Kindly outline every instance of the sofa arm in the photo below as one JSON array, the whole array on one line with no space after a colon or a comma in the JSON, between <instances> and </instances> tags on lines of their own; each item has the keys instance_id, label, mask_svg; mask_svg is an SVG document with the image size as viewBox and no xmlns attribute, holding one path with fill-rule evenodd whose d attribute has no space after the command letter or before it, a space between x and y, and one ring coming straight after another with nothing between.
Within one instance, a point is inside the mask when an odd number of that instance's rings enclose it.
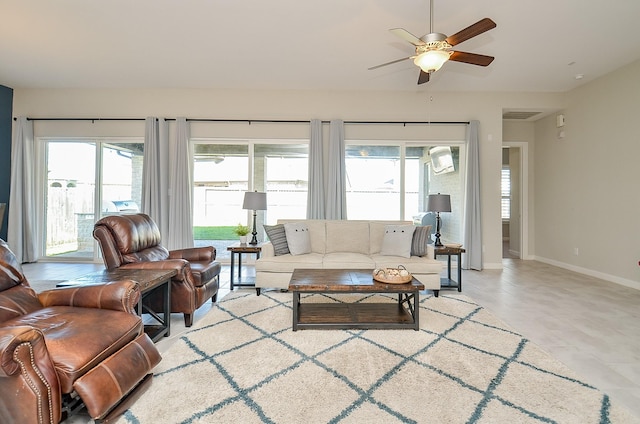
<instances>
[{"instance_id":1,"label":"sofa arm","mask_svg":"<svg viewBox=\"0 0 640 424\"><path fill-rule=\"evenodd\" d=\"M435 249L433 244L428 244L427 247L427 253L426 257L429 259L435 259Z\"/></svg>"},{"instance_id":2,"label":"sofa arm","mask_svg":"<svg viewBox=\"0 0 640 424\"><path fill-rule=\"evenodd\" d=\"M13 359L18 346L24 343L31 344L37 343L44 340L43 335L40 331L32 327L26 326L19 326L17 327L6 327L0 328L0 377L6 377L14 375L20 371L20 364Z\"/></svg>"},{"instance_id":3,"label":"sofa arm","mask_svg":"<svg viewBox=\"0 0 640 424\"><path fill-rule=\"evenodd\" d=\"M190 267L189 262L183 259L165 259L167 260L134 262L121 266L120 269L162 270L175 269L177 273L171 280L182 280L185 273L185 268Z\"/></svg>"},{"instance_id":4,"label":"sofa arm","mask_svg":"<svg viewBox=\"0 0 640 424\"><path fill-rule=\"evenodd\" d=\"M169 251L169 259L184 259L188 261L201 262L214 261L216 257L216 248L212 246L206 246L202 247L199 247L180 249Z\"/></svg>"},{"instance_id":5,"label":"sofa arm","mask_svg":"<svg viewBox=\"0 0 640 424\"><path fill-rule=\"evenodd\" d=\"M264 257L271 257L275 256L275 251L273 245L270 241L269 241L262 243L261 252L261 258Z\"/></svg>"},{"instance_id":6,"label":"sofa arm","mask_svg":"<svg viewBox=\"0 0 640 424\"><path fill-rule=\"evenodd\" d=\"M52 361L50 357L41 331L29 326L17 326L15 327L0 327L0 408L3 412L3 422L59 422L61 418L61 392L57 375Z\"/></svg>"},{"instance_id":7,"label":"sofa arm","mask_svg":"<svg viewBox=\"0 0 640 424\"><path fill-rule=\"evenodd\" d=\"M49 290L39 293L38 297L43 306L67 306L93 308L105 309L109 309L131 313L135 313L135 308L140 298L140 288L138 282L131 280L122 280L100 284L92 284L61 288Z\"/></svg>"}]
</instances>

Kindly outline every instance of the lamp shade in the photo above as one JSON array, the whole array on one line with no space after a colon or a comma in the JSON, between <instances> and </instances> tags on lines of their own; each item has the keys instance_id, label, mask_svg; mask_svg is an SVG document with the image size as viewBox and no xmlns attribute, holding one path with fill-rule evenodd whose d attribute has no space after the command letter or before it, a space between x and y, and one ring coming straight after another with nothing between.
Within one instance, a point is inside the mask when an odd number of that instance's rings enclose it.
<instances>
[{"instance_id":1,"label":"lamp shade","mask_svg":"<svg viewBox=\"0 0 640 424\"><path fill-rule=\"evenodd\" d=\"M450 195L445 194L441 194L432 194L428 196L428 201L427 210L434 212L451 212L451 206Z\"/></svg>"},{"instance_id":2,"label":"lamp shade","mask_svg":"<svg viewBox=\"0 0 640 424\"><path fill-rule=\"evenodd\" d=\"M254 191L255 192L245 192L245 194L242 208L248 210L266 210L267 206L266 193Z\"/></svg>"},{"instance_id":3,"label":"lamp shade","mask_svg":"<svg viewBox=\"0 0 640 424\"><path fill-rule=\"evenodd\" d=\"M449 59L451 53L447 51L441 50L429 50L419 55L414 59L414 63L418 66L425 72L429 73L434 72L440 69L445 62Z\"/></svg>"}]
</instances>

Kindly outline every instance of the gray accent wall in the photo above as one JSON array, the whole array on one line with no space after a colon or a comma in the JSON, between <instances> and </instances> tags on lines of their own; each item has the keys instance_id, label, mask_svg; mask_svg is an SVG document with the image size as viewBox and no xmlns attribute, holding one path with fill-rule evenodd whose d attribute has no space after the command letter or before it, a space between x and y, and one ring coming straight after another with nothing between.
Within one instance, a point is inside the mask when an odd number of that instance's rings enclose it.
<instances>
[{"instance_id":1,"label":"gray accent wall","mask_svg":"<svg viewBox=\"0 0 640 424\"><path fill-rule=\"evenodd\" d=\"M13 89L0 85L0 203L8 203L10 194L10 185L11 169L10 164L11 160L11 144L12 122ZM3 220L0 224L0 238L6 240L7 236L7 228L8 212L6 211L4 215Z\"/></svg>"}]
</instances>

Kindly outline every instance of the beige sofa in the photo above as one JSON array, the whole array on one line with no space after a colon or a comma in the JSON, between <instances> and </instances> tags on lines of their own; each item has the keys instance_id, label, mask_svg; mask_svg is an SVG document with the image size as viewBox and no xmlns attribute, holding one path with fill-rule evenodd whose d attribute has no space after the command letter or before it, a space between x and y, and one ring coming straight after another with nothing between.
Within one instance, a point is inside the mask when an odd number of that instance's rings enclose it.
<instances>
[{"instance_id":1,"label":"beige sofa","mask_svg":"<svg viewBox=\"0 0 640 424\"><path fill-rule=\"evenodd\" d=\"M294 268L321 269L370 269L403 266L428 289L433 290L437 297L440 287L440 275L444 264L435 260L432 245L428 246L427 256L413 256L409 258L381 254L386 225L412 225L411 221L375 221L353 220L279 220L278 224L293 222L303 222L308 225L311 248L311 253L296 255L287 254L276 256L271 242L263 243L261 257L256 262L256 288L259 296L261 288L272 288L287 289Z\"/></svg>"}]
</instances>

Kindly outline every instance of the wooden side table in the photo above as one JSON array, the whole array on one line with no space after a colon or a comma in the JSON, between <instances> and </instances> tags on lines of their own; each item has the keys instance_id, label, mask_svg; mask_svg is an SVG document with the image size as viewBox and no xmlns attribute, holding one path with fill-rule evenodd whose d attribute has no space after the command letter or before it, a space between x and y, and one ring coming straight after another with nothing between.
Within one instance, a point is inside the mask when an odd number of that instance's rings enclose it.
<instances>
[{"instance_id":1,"label":"wooden side table","mask_svg":"<svg viewBox=\"0 0 640 424\"><path fill-rule=\"evenodd\" d=\"M434 260L439 256L447 255L447 278L441 277L441 288L457 288L458 292L462 292L462 278L461 255L467 251L461 247L439 246L434 246ZM451 260L451 256L457 256L457 281L452 279Z\"/></svg>"},{"instance_id":2,"label":"wooden side table","mask_svg":"<svg viewBox=\"0 0 640 424\"><path fill-rule=\"evenodd\" d=\"M256 254L256 260L260 258L262 243L260 243L253 245L246 243L239 243L239 242L227 247L227 250L231 253L230 282L230 290L233 291L235 287L255 287L255 281L250 282L248 281L243 282L241 274L242 260L242 254ZM234 282L235 255L238 255L238 283Z\"/></svg>"},{"instance_id":3,"label":"wooden side table","mask_svg":"<svg viewBox=\"0 0 640 424\"><path fill-rule=\"evenodd\" d=\"M118 268L113 270L107 270L99 271L83 275L73 280L58 283L55 287L71 287L79 285L92 284L97 284L126 279L130 279L138 282L141 289L141 296L137 308L137 312L141 317L143 313L149 314L155 320L156 324L148 323L144 325L144 330L155 343L162 337L170 337L171 289L171 279L178 272L174 269L126 269ZM162 311L154 311L150 306L143 303L143 300L157 290L162 290Z\"/></svg>"}]
</instances>

